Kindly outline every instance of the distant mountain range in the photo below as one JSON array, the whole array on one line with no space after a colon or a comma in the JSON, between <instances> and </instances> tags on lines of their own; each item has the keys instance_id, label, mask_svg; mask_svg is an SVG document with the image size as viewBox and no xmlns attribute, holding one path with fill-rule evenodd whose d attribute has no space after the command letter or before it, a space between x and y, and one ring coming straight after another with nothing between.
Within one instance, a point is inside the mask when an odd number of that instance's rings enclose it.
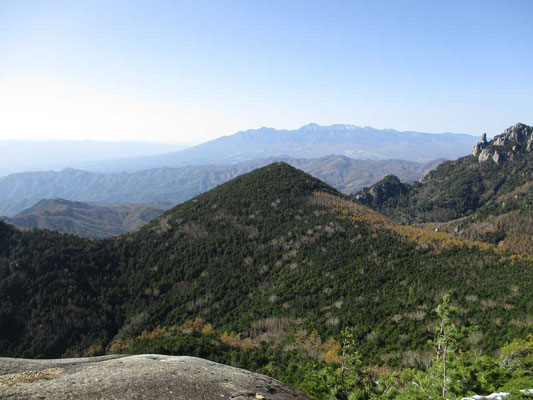
<instances>
[{"instance_id":1,"label":"distant mountain range","mask_svg":"<svg viewBox=\"0 0 533 400\"><path fill-rule=\"evenodd\" d=\"M130 142L73 141L46 141L0 140L0 154L2 154L2 161L0 165L0 176L20 172L64 169L68 167L82 166L86 163L93 163L97 164L105 160L129 157L144 156L164 153L185 148L185 145Z\"/></svg>"},{"instance_id":2,"label":"distant mountain range","mask_svg":"<svg viewBox=\"0 0 533 400\"><path fill-rule=\"evenodd\" d=\"M139 228L146 223L166 211L167 207L145 204L123 204L101 205L70 201L59 199L40 200L40 202L11 218L3 217L5 221L20 227L35 228L40 228L75 234L81 236L99 238L109 237L132 231Z\"/></svg>"},{"instance_id":3,"label":"distant mountain range","mask_svg":"<svg viewBox=\"0 0 533 400\"><path fill-rule=\"evenodd\" d=\"M295 130L278 130L270 128L242 131L182 150L158 155L137 157L94 163L86 163L82 169L109 172L136 171L140 170L167 167L178 167L190 165L225 165L254 159L284 156L295 158L316 158L333 154L346 156L357 159L401 159L422 162L438 158L454 159L468 153L478 138L470 135L446 133L436 134L413 132L401 132L390 129L379 130L374 128L340 124L328 126L320 126L312 123Z\"/></svg>"},{"instance_id":4,"label":"distant mountain range","mask_svg":"<svg viewBox=\"0 0 533 400\"><path fill-rule=\"evenodd\" d=\"M315 159L296 159L284 157L257 159L226 166L190 166L178 168L161 168L129 173L114 174L68 169L58 172L50 171L13 174L0 179L0 215L13 216L43 199L58 198L76 201L103 203L151 203L175 205L189 199L237 176L276 161L284 161L317 177L345 193L351 193L376 182L387 174L394 173L404 182L413 182L438 165L443 159L422 163L399 160L356 160L343 156L327 156Z\"/></svg>"}]
</instances>

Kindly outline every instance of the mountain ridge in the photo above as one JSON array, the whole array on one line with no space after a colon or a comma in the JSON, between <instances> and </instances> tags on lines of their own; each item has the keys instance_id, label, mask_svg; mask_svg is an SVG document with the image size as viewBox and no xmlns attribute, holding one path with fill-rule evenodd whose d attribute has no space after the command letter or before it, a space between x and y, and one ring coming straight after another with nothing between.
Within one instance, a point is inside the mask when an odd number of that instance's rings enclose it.
<instances>
[{"instance_id":1,"label":"mountain ridge","mask_svg":"<svg viewBox=\"0 0 533 400\"><path fill-rule=\"evenodd\" d=\"M467 153L475 142L475 137L470 135L446 133L434 134L410 131L402 132L390 129L382 130L369 127L359 127L339 124L327 126L312 124L293 130L278 130L271 128L250 129L222 137L176 152L152 156L106 162L99 165L88 165L86 169L119 172L164 167L177 167L187 165L216 164L229 164L261 157L274 157L285 155L294 158L315 158L325 156L329 154L344 155L354 158L365 159L402 159L421 162L439 158L455 158Z\"/></svg>"},{"instance_id":2,"label":"mountain ridge","mask_svg":"<svg viewBox=\"0 0 533 400\"><path fill-rule=\"evenodd\" d=\"M453 235L430 235L422 231L393 226L387 220L312 176L283 163L276 163L240 176L169 210L137 231L114 239L92 240L41 230L19 232L0 222L0 327L0 355L46 357L133 349L148 345L141 332L178 326L200 317L212 325L210 333L192 355L209 356L225 362L232 347L213 347L210 335L241 335L255 350L260 348L262 325L273 319L285 327L266 342L281 340L291 344L295 334L304 327L308 335L313 331L325 339L338 334L343 326L359 326L360 352L377 364L382 356L396 362L404 349L401 337L416 324L416 333L409 337L411 349L420 349L433 336L427 328L435 316L432 311L442 292L454 291L456 301L464 310L466 323L492 330L494 318L499 318L497 332L479 344L491 350L525 331L531 307L528 261L472 243L453 240ZM466 298L475 294L493 306L484 309L483 302L471 302ZM521 288L512 296L506 295L514 285Z\"/></svg>"},{"instance_id":3,"label":"mountain ridge","mask_svg":"<svg viewBox=\"0 0 533 400\"><path fill-rule=\"evenodd\" d=\"M392 170L406 182L414 181L443 160L435 160L425 163L417 163L400 160L356 160L342 156L327 156L317 159L295 159L284 157L261 159L225 166L192 166L177 168L164 168L128 173L108 174L78 170L71 168L58 172L46 172L22 173L0 178L0 214L11 216L31 206L41 199L55 197L75 201L103 203L134 203L177 204L205 191L238 175L266 165L277 160L283 160L324 180L346 193L350 193L375 182Z\"/></svg>"},{"instance_id":4,"label":"mountain ridge","mask_svg":"<svg viewBox=\"0 0 533 400\"><path fill-rule=\"evenodd\" d=\"M143 225L164 212L168 207L146 204L115 204L111 205L93 204L56 198L41 200L33 206L24 210L13 217L0 217L1 219L18 227L47 229L65 233L74 234L90 238L102 238L116 236L139 228Z\"/></svg>"}]
</instances>

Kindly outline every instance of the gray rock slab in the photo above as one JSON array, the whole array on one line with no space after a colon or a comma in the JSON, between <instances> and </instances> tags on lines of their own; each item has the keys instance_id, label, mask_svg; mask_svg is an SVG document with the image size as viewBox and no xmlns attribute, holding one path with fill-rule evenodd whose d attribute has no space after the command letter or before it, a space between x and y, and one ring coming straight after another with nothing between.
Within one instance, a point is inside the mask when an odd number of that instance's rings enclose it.
<instances>
[{"instance_id":1,"label":"gray rock slab","mask_svg":"<svg viewBox=\"0 0 533 400\"><path fill-rule=\"evenodd\" d=\"M309 398L302 393L294 390L274 379L244 370L193 357L154 355L137 355L133 356L108 356L89 358L49 360L37 360L6 358L0 358L0 399L80 399L128 399L239 400L261 399L270 400L303 400Z\"/></svg>"}]
</instances>

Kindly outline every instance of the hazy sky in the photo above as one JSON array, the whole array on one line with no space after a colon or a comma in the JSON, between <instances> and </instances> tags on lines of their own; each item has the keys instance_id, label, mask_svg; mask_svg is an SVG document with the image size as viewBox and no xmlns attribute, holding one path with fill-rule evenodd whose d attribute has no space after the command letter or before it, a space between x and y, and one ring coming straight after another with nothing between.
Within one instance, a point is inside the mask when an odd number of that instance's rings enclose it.
<instances>
[{"instance_id":1,"label":"hazy sky","mask_svg":"<svg viewBox=\"0 0 533 400\"><path fill-rule=\"evenodd\" d=\"M108 140L200 141L255 127L295 128L310 122L322 124L341 123L407 130L496 134L516 122L533 123L533 0L389 1L275 1L271 0L251 1L132 1L97 0L75 1L0 0L0 138L58 138Z\"/></svg>"}]
</instances>

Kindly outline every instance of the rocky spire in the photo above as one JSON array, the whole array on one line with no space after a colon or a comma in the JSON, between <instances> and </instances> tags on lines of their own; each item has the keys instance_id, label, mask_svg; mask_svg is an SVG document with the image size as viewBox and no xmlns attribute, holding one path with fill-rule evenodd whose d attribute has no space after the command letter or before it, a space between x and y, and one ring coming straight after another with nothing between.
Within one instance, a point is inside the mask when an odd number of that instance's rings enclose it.
<instances>
[{"instance_id":1,"label":"rocky spire","mask_svg":"<svg viewBox=\"0 0 533 400\"><path fill-rule=\"evenodd\" d=\"M486 133L481 134L481 138L474 146L472 151L472 155L477 157L481 152L487 145L488 143L486 139Z\"/></svg>"}]
</instances>

